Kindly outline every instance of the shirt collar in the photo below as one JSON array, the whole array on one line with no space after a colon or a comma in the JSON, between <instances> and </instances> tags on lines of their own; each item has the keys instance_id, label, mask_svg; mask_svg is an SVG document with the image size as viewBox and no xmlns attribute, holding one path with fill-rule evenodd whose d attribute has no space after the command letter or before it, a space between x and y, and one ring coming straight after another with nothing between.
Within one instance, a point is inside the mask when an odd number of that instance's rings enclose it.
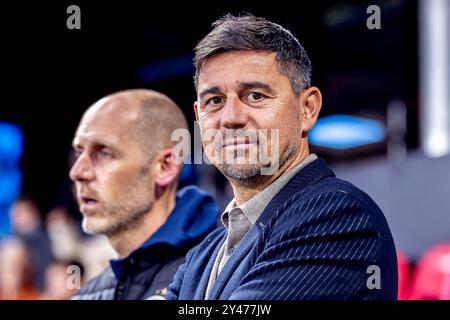
<instances>
[{"instance_id":1,"label":"shirt collar","mask_svg":"<svg viewBox=\"0 0 450 320\"><path fill-rule=\"evenodd\" d=\"M228 229L228 218L229 214L232 210L237 208L241 210L245 217L249 220L251 224L255 224L260 215L273 197L304 167L318 158L316 154L310 154L292 169L284 173L267 187L245 203L238 207L234 197L229 203L221 216L221 220L224 226Z\"/></svg>"}]
</instances>

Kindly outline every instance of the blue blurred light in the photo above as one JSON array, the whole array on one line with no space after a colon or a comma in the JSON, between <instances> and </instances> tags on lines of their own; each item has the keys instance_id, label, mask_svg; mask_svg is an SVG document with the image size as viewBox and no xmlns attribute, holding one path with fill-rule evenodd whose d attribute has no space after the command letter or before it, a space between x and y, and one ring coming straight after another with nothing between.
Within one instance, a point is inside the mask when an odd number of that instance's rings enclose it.
<instances>
[{"instance_id":1,"label":"blue blurred light","mask_svg":"<svg viewBox=\"0 0 450 320\"><path fill-rule=\"evenodd\" d=\"M5 161L18 162L22 155L23 147L23 137L21 129L16 125L9 123L4 122L0 122L0 162L1 160Z\"/></svg>"},{"instance_id":2,"label":"blue blurred light","mask_svg":"<svg viewBox=\"0 0 450 320\"><path fill-rule=\"evenodd\" d=\"M21 188L21 178L22 174L20 168L20 161L23 151L23 135L19 126L10 123L0 122L0 235L7 234L11 232L8 209L20 194Z\"/></svg>"},{"instance_id":3,"label":"blue blurred light","mask_svg":"<svg viewBox=\"0 0 450 320\"><path fill-rule=\"evenodd\" d=\"M354 116L344 115L333 115L318 119L317 123L309 133L308 137L311 144L323 147L338 149L347 149L375 143L383 141L386 135L384 125L379 121Z\"/></svg>"},{"instance_id":4,"label":"blue blurred light","mask_svg":"<svg viewBox=\"0 0 450 320\"><path fill-rule=\"evenodd\" d=\"M20 194L21 172L19 168L11 168L6 170L1 170L0 175L0 203L11 203L15 201Z\"/></svg>"}]
</instances>

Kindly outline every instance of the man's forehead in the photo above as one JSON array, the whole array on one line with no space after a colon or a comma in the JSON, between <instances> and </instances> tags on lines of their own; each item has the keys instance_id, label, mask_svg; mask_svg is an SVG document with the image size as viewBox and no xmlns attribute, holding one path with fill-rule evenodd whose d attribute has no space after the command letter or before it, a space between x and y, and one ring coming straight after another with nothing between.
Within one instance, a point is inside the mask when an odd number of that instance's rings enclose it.
<instances>
[{"instance_id":1,"label":"man's forehead","mask_svg":"<svg viewBox=\"0 0 450 320\"><path fill-rule=\"evenodd\" d=\"M272 52L237 51L235 52L228 52L214 56L208 59L203 66L199 74L199 91L208 87L217 86L217 81L221 82L225 81L237 86L240 82L250 82L255 81L255 75L259 75L263 78L269 77L268 73L277 72L278 70L276 62L276 54Z\"/></svg>"},{"instance_id":2,"label":"man's forehead","mask_svg":"<svg viewBox=\"0 0 450 320\"><path fill-rule=\"evenodd\" d=\"M87 127L85 128L79 128L76 133L72 143L74 147L78 146L97 145L113 146L119 143L123 135L114 133L109 130L101 130L101 128Z\"/></svg>"},{"instance_id":3,"label":"man's forehead","mask_svg":"<svg viewBox=\"0 0 450 320\"><path fill-rule=\"evenodd\" d=\"M107 97L101 99L95 103L87 110L83 116L83 120L85 120L88 122L95 120L96 121L104 119L109 120L110 118L125 119L134 119L136 116L136 112L138 108L138 102L129 98L124 97L120 96L115 96L113 97Z\"/></svg>"},{"instance_id":4,"label":"man's forehead","mask_svg":"<svg viewBox=\"0 0 450 320\"><path fill-rule=\"evenodd\" d=\"M232 66L240 67L244 66L260 68L263 67L270 67L276 63L276 53L274 52L243 51L232 51L215 55L208 58L203 65L200 72L200 75L206 71L210 69L219 69L228 70Z\"/></svg>"},{"instance_id":5,"label":"man's forehead","mask_svg":"<svg viewBox=\"0 0 450 320\"><path fill-rule=\"evenodd\" d=\"M125 105L105 105L106 99L102 105L100 101L95 104L84 114L76 132L74 142L78 141L80 142L105 141L118 142L131 128L133 117L128 109Z\"/></svg>"}]
</instances>

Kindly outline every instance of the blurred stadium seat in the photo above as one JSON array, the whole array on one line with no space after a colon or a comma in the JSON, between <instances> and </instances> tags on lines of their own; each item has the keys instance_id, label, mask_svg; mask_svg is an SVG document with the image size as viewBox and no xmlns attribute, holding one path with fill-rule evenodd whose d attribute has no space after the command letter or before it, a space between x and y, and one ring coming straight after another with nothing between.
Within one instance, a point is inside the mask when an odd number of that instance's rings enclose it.
<instances>
[{"instance_id":1,"label":"blurred stadium seat","mask_svg":"<svg viewBox=\"0 0 450 320\"><path fill-rule=\"evenodd\" d=\"M435 300L448 298L448 283L450 275L450 243L443 243L434 246L427 250L420 260L418 262L412 278L412 287L410 299L413 300Z\"/></svg>"},{"instance_id":2,"label":"blurred stadium seat","mask_svg":"<svg viewBox=\"0 0 450 320\"><path fill-rule=\"evenodd\" d=\"M408 258L402 251L398 251L397 253L398 267L398 299L401 300L408 300L410 293L410 263Z\"/></svg>"}]
</instances>

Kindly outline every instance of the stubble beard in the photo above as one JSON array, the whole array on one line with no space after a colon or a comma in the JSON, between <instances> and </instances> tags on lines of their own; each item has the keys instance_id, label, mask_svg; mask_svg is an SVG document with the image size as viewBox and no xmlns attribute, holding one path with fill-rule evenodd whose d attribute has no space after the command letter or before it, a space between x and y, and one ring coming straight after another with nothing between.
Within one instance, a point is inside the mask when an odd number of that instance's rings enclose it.
<instances>
[{"instance_id":1,"label":"stubble beard","mask_svg":"<svg viewBox=\"0 0 450 320\"><path fill-rule=\"evenodd\" d=\"M143 205L130 207L126 205L116 205L103 210L102 215L102 219L107 220L106 222L97 222L95 221L90 224L88 223L88 219L99 219L96 217L84 217L82 224L83 230L88 234L96 235L100 234L108 237L116 237L137 227L144 217L151 209L153 205L153 202Z\"/></svg>"},{"instance_id":2,"label":"stubble beard","mask_svg":"<svg viewBox=\"0 0 450 320\"><path fill-rule=\"evenodd\" d=\"M82 227L84 232L95 235L100 234L107 236L109 238L118 236L136 228L141 223L144 218L151 210L155 201L154 186L152 181L147 181L143 175L145 167L138 174L138 180L134 183L129 183L129 187L120 195L120 200L112 199L111 203L101 203L104 207L98 215L93 217L87 216L83 216ZM90 224L88 219L94 220ZM98 219L100 221L94 221Z\"/></svg>"},{"instance_id":3,"label":"stubble beard","mask_svg":"<svg viewBox=\"0 0 450 320\"><path fill-rule=\"evenodd\" d=\"M264 165L263 165L259 160L257 164L220 164L216 165L217 169L222 172L228 180L232 181L234 184L245 187L253 187L258 185L262 182L270 179L271 175L262 175L261 172L264 167L269 167ZM278 168L282 168L288 161L295 157L300 149L298 145L290 145L284 153L278 164Z\"/></svg>"}]
</instances>

